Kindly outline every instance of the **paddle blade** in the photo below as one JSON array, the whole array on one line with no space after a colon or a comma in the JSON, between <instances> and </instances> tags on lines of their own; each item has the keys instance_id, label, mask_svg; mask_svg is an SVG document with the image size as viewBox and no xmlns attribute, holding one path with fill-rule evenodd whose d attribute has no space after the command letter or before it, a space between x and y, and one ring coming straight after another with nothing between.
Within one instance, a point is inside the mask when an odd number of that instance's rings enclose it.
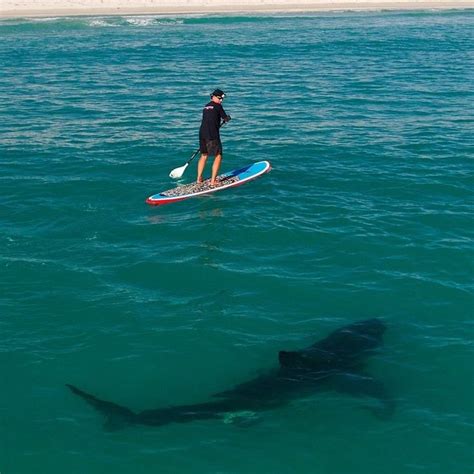
<instances>
[{"instance_id":1,"label":"paddle blade","mask_svg":"<svg viewBox=\"0 0 474 474\"><path fill-rule=\"evenodd\" d=\"M178 179L182 177L188 165L188 163L178 168L173 169L170 173L169 176L174 179Z\"/></svg>"}]
</instances>

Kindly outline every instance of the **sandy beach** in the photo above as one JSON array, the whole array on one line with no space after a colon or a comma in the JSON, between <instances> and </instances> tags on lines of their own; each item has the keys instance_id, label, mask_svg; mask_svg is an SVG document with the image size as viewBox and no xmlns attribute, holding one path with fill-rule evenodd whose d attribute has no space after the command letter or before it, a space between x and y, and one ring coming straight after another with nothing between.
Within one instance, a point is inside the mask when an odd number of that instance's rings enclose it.
<instances>
[{"instance_id":1,"label":"sandy beach","mask_svg":"<svg viewBox=\"0 0 474 474\"><path fill-rule=\"evenodd\" d=\"M0 18L65 16L82 15L169 14L257 13L302 12L339 10L365 10L388 9L396 10L474 8L474 0L335 0L331 1L325 0L320 1L308 0L140 0L1 0L0 7Z\"/></svg>"}]
</instances>

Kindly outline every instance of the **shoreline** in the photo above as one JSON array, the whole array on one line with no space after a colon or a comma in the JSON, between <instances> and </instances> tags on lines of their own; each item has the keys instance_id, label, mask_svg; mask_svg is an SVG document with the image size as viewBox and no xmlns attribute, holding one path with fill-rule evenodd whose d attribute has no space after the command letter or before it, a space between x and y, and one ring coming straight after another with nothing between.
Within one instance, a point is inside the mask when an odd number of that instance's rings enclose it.
<instances>
[{"instance_id":1,"label":"shoreline","mask_svg":"<svg viewBox=\"0 0 474 474\"><path fill-rule=\"evenodd\" d=\"M303 13L337 11L412 10L433 10L466 9L474 8L474 1L444 0L419 1L413 0L385 1L381 0L371 1L361 1L305 2L298 2L276 3L275 0L271 3L264 0L259 3L251 2L236 4L224 4L217 1L204 1L199 5L185 5L183 1L176 0L174 5L169 4L164 6L144 6L142 1L141 5L131 6L123 6L124 3L119 0L110 2L111 6L103 7L99 0L95 1L87 0L78 6L78 2L64 1L59 3L54 0L44 0L40 8L32 8L32 2L17 3L11 0L5 0L0 11L0 19L47 17L95 16L146 15L177 15L242 14ZM9 4L13 8L8 8Z\"/></svg>"}]
</instances>

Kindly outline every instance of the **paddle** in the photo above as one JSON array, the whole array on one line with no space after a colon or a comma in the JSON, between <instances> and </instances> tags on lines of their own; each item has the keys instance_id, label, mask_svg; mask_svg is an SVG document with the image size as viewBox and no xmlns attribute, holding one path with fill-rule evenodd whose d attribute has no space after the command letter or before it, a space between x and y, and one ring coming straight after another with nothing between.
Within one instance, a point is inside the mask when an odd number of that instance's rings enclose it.
<instances>
[{"instance_id":1,"label":"paddle","mask_svg":"<svg viewBox=\"0 0 474 474\"><path fill-rule=\"evenodd\" d=\"M201 148L198 148L193 154L189 160L182 166L174 169L170 172L169 176L174 179L178 179L182 177L186 169L191 162L199 152ZM223 126L225 122L222 122L219 127L219 128Z\"/></svg>"},{"instance_id":2,"label":"paddle","mask_svg":"<svg viewBox=\"0 0 474 474\"><path fill-rule=\"evenodd\" d=\"M182 177L186 169L190 163L200 151L199 147L193 154L189 160L182 166L174 169L170 172L169 176L174 179L178 179Z\"/></svg>"}]
</instances>

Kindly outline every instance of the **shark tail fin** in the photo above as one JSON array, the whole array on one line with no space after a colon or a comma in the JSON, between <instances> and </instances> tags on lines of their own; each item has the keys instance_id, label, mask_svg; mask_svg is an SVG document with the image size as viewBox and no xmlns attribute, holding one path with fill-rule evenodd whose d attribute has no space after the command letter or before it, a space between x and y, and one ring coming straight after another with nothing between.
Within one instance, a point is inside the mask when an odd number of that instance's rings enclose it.
<instances>
[{"instance_id":1,"label":"shark tail fin","mask_svg":"<svg viewBox=\"0 0 474 474\"><path fill-rule=\"evenodd\" d=\"M112 402L99 399L93 395L89 394L70 384L65 385L76 395L80 397L84 400L91 406L104 416L107 418L104 426L107 430L112 431L119 429L129 424L133 424L135 422L136 414L129 409Z\"/></svg>"}]
</instances>

